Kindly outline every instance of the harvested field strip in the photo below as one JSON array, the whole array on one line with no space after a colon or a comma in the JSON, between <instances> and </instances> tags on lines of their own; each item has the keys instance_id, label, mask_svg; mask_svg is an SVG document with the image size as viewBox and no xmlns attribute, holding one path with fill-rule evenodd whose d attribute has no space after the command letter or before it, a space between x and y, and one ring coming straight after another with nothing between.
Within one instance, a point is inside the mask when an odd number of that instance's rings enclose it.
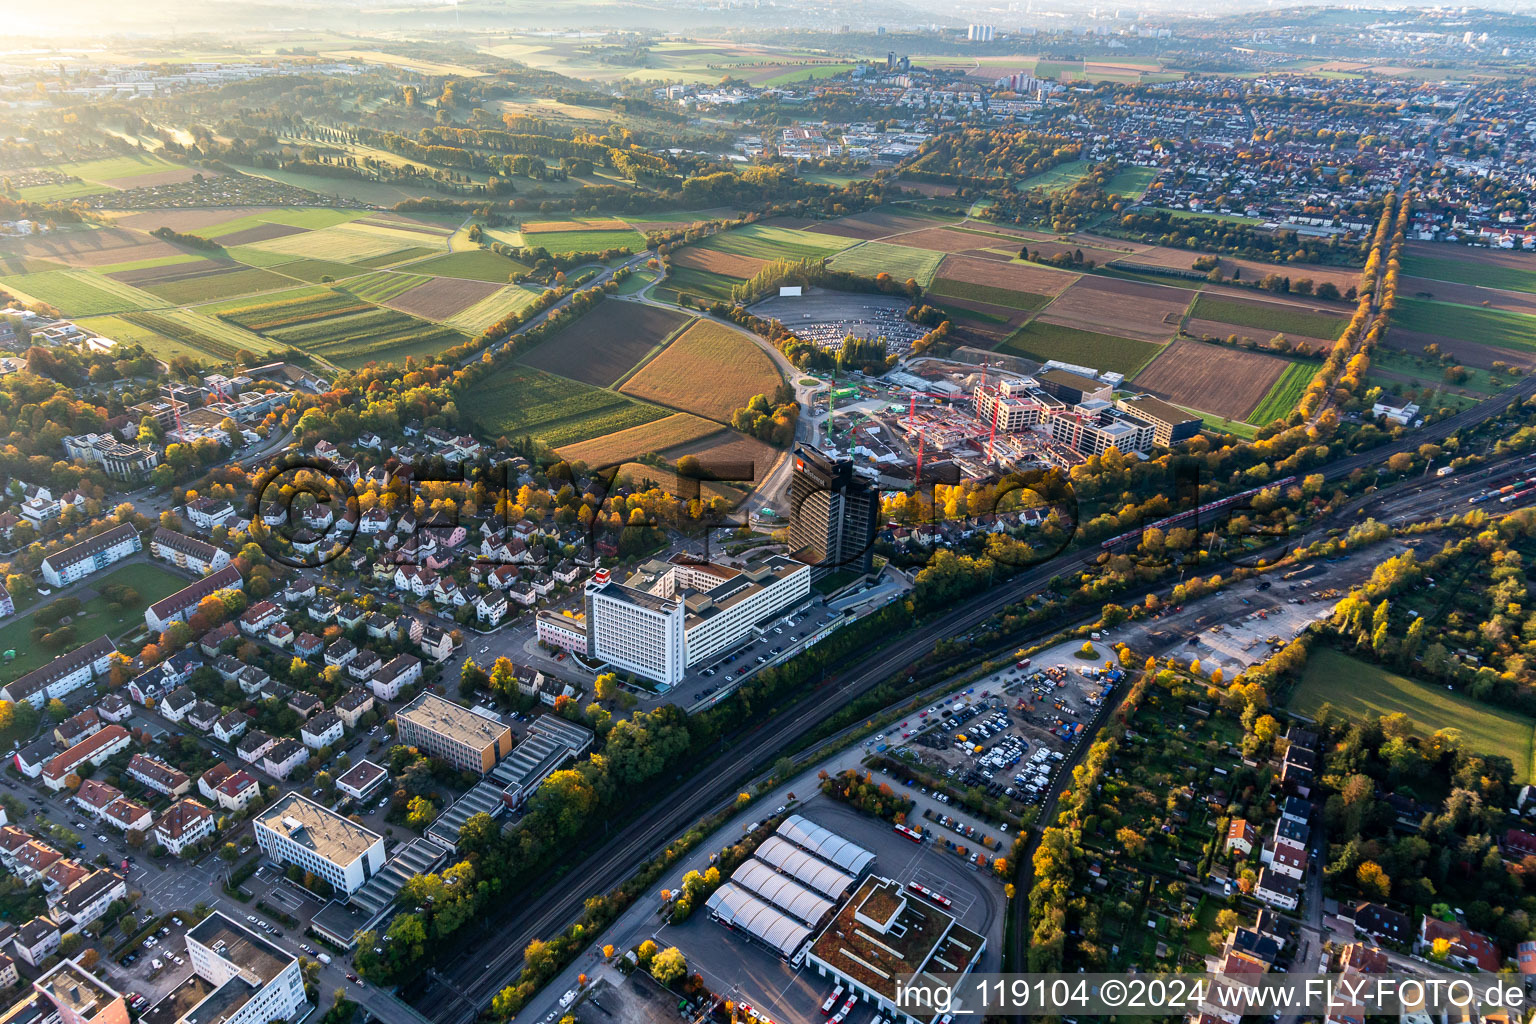
<instances>
[{"instance_id":1,"label":"harvested field strip","mask_svg":"<svg viewBox=\"0 0 1536 1024\"><path fill-rule=\"evenodd\" d=\"M374 303L384 302L406 291L433 280L425 275L411 273L378 271L348 281L345 286L346 290L361 299Z\"/></svg>"},{"instance_id":2,"label":"harvested field strip","mask_svg":"<svg viewBox=\"0 0 1536 1024\"><path fill-rule=\"evenodd\" d=\"M1284 333L1337 340L1349 322L1345 317L1275 303L1251 302L1202 293L1196 300L1190 316L1196 319L1212 320L1266 331L1271 334Z\"/></svg>"},{"instance_id":3,"label":"harvested field strip","mask_svg":"<svg viewBox=\"0 0 1536 1024\"><path fill-rule=\"evenodd\" d=\"M141 261L131 269L114 270L107 268L95 268L93 272L98 273L130 286L142 288L158 283L179 281L244 269L243 265L227 260L194 257L188 260L161 259Z\"/></svg>"},{"instance_id":4,"label":"harvested field strip","mask_svg":"<svg viewBox=\"0 0 1536 1024\"><path fill-rule=\"evenodd\" d=\"M1051 296L1059 294L1078 280L1081 275L1020 261L1001 262L951 253L941 264L937 278L1015 291Z\"/></svg>"},{"instance_id":5,"label":"harvested field strip","mask_svg":"<svg viewBox=\"0 0 1536 1024\"><path fill-rule=\"evenodd\" d=\"M754 275L767 262L757 258L690 246L673 253L671 261L675 269L690 268L744 280Z\"/></svg>"},{"instance_id":6,"label":"harvested field strip","mask_svg":"<svg viewBox=\"0 0 1536 1024\"><path fill-rule=\"evenodd\" d=\"M162 306L166 303L155 296L107 277L80 270L45 272L4 279L0 285L23 296L54 306L67 316L102 314Z\"/></svg>"},{"instance_id":7,"label":"harvested field strip","mask_svg":"<svg viewBox=\"0 0 1536 1024\"><path fill-rule=\"evenodd\" d=\"M199 275L178 279L170 279L144 286L145 290L175 306L227 299L257 292L272 291L291 286L292 279L267 270L256 268L239 268L219 273Z\"/></svg>"},{"instance_id":8,"label":"harvested field strip","mask_svg":"<svg viewBox=\"0 0 1536 1024\"><path fill-rule=\"evenodd\" d=\"M945 253L906 246L892 245L876 241L866 241L832 256L827 265L834 269L873 277L883 272L900 281L911 279L926 287L932 280Z\"/></svg>"},{"instance_id":9,"label":"harvested field strip","mask_svg":"<svg viewBox=\"0 0 1536 1024\"><path fill-rule=\"evenodd\" d=\"M929 288L930 295L934 295L979 302L1023 310L1037 310L1046 305L1050 297L1025 291L1019 291L970 282L937 277Z\"/></svg>"},{"instance_id":10,"label":"harvested field strip","mask_svg":"<svg viewBox=\"0 0 1536 1024\"><path fill-rule=\"evenodd\" d=\"M1027 324L1005 340L997 349L1002 352L1026 356L1040 361L1055 359L1093 367L1100 370L1112 370L1129 376L1133 375L1161 350L1155 344L1036 321Z\"/></svg>"},{"instance_id":11,"label":"harvested field strip","mask_svg":"<svg viewBox=\"0 0 1536 1024\"><path fill-rule=\"evenodd\" d=\"M375 308L345 292L327 289L323 290L306 290L247 305L228 306L212 311L220 318L252 331L263 332L325 318L367 311Z\"/></svg>"},{"instance_id":12,"label":"harvested field strip","mask_svg":"<svg viewBox=\"0 0 1536 1024\"><path fill-rule=\"evenodd\" d=\"M132 277L123 276L130 272L204 262L206 258L200 255L188 253L182 253L174 255L148 258L92 267L93 272L101 274L116 275L117 279L130 284L137 283ZM65 265L39 260L30 260L36 269L28 271L12 271L16 273L29 272L38 272L51 269L68 269ZM6 260L0 258L0 274L5 273Z\"/></svg>"},{"instance_id":13,"label":"harvested field strip","mask_svg":"<svg viewBox=\"0 0 1536 1024\"><path fill-rule=\"evenodd\" d=\"M225 248L225 255L245 265L266 268L274 268L292 263L299 262L301 258L293 255L273 253L247 246Z\"/></svg>"},{"instance_id":14,"label":"harvested field strip","mask_svg":"<svg viewBox=\"0 0 1536 1024\"><path fill-rule=\"evenodd\" d=\"M223 239L236 232L268 224L286 225L304 230L321 230L364 217L368 212L361 210L344 210L322 207L263 209L258 212L220 223L207 226L195 232L203 236Z\"/></svg>"},{"instance_id":15,"label":"harvested field strip","mask_svg":"<svg viewBox=\"0 0 1536 1024\"><path fill-rule=\"evenodd\" d=\"M1235 420L1242 420L1270 391L1273 384L1294 364L1275 356L1180 338L1167 347L1136 376L1135 386L1172 403Z\"/></svg>"},{"instance_id":16,"label":"harvested field strip","mask_svg":"<svg viewBox=\"0 0 1536 1024\"><path fill-rule=\"evenodd\" d=\"M733 412L758 394L771 395L783 380L773 360L749 338L736 330L704 319L695 323L623 386L624 393L727 423Z\"/></svg>"},{"instance_id":17,"label":"harvested field strip","mask_svg":"<svg viewBox=\"0 0 1536 1024\"><path fill-rule=\"evenodd\" d=\"M622 395L516 364L510 364L474 384L459 400L460 409L477 422L486 434L512 437L533 436L556 448L613 433L670 416L670 411L633 401Z\"/></svg>"},{"instance_id":18,"label":"harvested field strip","mask_svg":"<svg viewBox=\"0 0 1536 1024\"><path fill-rule=\"evenodd\" d=\"M497 283L435 277L415 287L396 295L389 304L408 313L431 321L444 321L495 293L500 287Z\"/></svg>"},{"instance_id":19,"label":"harvested field strip","mask_svg":"<svg viewBox=\"0 0 1536 1024\"><path fill-rule=\"evenodd\" d=\"M399 232L412 233L445 238L453 233L452 229L411 222L382 220L371 218L364 218L352 223Z\"/></svg>"},{"instance_id":20,"label":"harvested field strip","mask_svg":"<svg viewBox=\"0 0 1536 1024\"><path fill-rule=\"evenodd\" d=\"M637 363L690 321L684 314L664 308L613 301L605 301L530 351L522 360L527 365L591 385L608 387L626 376Z\"/></svg>"},{"instance_id":21,"label":"harvested field strip","mask_svg":"<svg viewBox=\"0 0 1536 1024\"><path fill-rule=\"evenodd\" d=\"M1264 398L1245 419L1250 422L1262 426L1290 414L1301 400L1316 372L1316 368L1304 363L1292 363L1270 389Z\"/></svg>"},{"instance_id":22,"label":"harvested field strip","mask_svg":"<svg viewBox=\"0 0 1536 1024\"><path fill-rule=\"evenodd\" d=\"M505 285L489 296L449 318L448 323L472 334L477 334L511 314L526 308L534 302L540 292L515 285Z\"/></svg>"},{"instance_id":23,"label":"harvested field strip","mask_svg":"<svg viewBox=\"0 0 1536 1024\"><path fill-rule=\"evenodd\" d=\"M722 430L717 422L686 413L676 413L659 420L560 448L556 453L567 460L584 462L591 467L605 467L625 462L647 454L660 452L667 448L717 434Z\"/></svg>"},{"instance_id":24,"label":"harvested field strip","mask_svg":"<svg viewBox=\"0 0 1536 1024\"><path fill-rule=\"evenodd\" d=\"M1510 349L1536 349L1536 317L1498 310L1399 297L1392 321L1408 329Z\"/></svg>"},{"instance_id":25,"label":"harvested field strip","mask_svg":"<svg viewBox=\"0 0 1536 1024\"><path fill-rule=\"evenodd\" d=\"M332 316L321 320L265 331L267 336L277 341L303 348L322 348L334 340L344 341L373 334L382 334L423 324L406 314L392 310L375 308L369 311L341 316Z\"/></svg>"},{"instance_id":26,"label":"harvested field strip","mask_svg":"<svg viewBox=\"0 0 1536 1024\"><path fill-rule=\"evenodd\" d=\"M229 246L244 246L304 233L306 229L290 225L274 224L262 224L218 236L220 243Z\"/></svg>"},{"instance_id":27,"label":"harvested field strip","mask_svg":"<svg viewBox=\"0 0 1536 1024\"><path fill-rule=\"evenodd\" d=\"M396 252L411 243L383 234L376 234L368 229L354 229L347 227L336 227L318 231L311 231L296 235L253 243L254 247L273 253L291 254L297 257L327 259L345 262Z\"/></svg>"},{"instance_id":28,"label":"harvested field strip","mask_svg":"<svg viewBox=\"0 0 1536 1024\"><path fill-rule=\"evenodd\" d=\"M543 221L527 222L521 225L520 229L525 235L561 232L603 231L628 231L633 230L629 224L622 220L612 219L594 219L587 220Z\"/></svg>"}]
</instances>

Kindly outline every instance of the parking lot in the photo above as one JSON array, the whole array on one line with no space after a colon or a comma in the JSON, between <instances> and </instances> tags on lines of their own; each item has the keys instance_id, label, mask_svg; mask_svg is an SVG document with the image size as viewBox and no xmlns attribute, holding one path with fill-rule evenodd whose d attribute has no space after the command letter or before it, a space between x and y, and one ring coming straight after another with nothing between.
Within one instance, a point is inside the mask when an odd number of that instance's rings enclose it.
<instances>
[{"instance_id":1,"label":"parking lot","mask_svg":"<svg viewBox=\"0 0 1536 1024\"><path fill-rule=\"evenodd\" d=\"M1086 734L1087 726L1120 677L1118 670L1103 668L1115 656L1105 643L1094 643L1092 659L1080 657L1081 643L1054 647L989 675L962 693L934 703L875 740L873 748L913 762L958 789L980 788L991 796L1012 800L1016 807L1040 801L1051 789L1066 755ZM935 796L942 805L952 801L942 793Z\"/></svg>"},{"instance_id":2,"label":"parking lot","mask_svg":"<svg viewBox=\"0 0 1536 1024\"><path fill-rule=\"evenodd\" d=\"M906 298L891 296L830 292L810 287L803 296L771 297L750 307L756 315L778 319L802 338L836 352L848 336L870 339L881 337L886 339L888 351L900 355L910 352L912 342L927 332L928 327L905 320L904 314L910 303Z\"/></svg>"}]
</instances>

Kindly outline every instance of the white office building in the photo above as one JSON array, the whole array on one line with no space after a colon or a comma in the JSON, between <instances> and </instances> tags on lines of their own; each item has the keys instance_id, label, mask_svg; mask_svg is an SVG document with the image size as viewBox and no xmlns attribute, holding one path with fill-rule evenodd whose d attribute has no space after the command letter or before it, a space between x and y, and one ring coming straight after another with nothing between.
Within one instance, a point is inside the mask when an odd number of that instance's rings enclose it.
<instances>
[{"instance_id":1,"label":"white office building","mask_svg":"<svg viewBox=\"0 0 1536 1024\"><path fill-rule=\"evenodd\" d=\"M687 668L721 655L758 633L771 619L810 596L811 566L782 556L774 556L742 569L697 561L680 554L669 561L654 560L641 565L625 584L614 583L600 570L585 587L587 654L613 666L670 686L681 681Z\"/></svg>"},{"instance_id":2,"label":"white office building","mask_svg":"<svg viewBox=\"0 0 1536 1024\"><path fill-rule=\"evenodd\" d=\"M353 894L381 869L385 861L385 844L382 836L296 793L290 793L256 816L253 821L258 844L267 857L280 864L293 864L325 879L338 893Z\"/></svg>"},{"instance_id":3,"label":"white office building","mask_svg":"<svg viewBox=\"0 0 1536 1024\"><path fill-rule=\"evenodd\" d=\"M174 1020L202 1024L267 1024L274 1021L298 1019L308 1009L299 962L295 957L216 910L186 933L187 954L195 976L165 998L175 1001L183 988L188 989L187 1003L212 986L212 990Z\"/></svg>"}]
</instances>

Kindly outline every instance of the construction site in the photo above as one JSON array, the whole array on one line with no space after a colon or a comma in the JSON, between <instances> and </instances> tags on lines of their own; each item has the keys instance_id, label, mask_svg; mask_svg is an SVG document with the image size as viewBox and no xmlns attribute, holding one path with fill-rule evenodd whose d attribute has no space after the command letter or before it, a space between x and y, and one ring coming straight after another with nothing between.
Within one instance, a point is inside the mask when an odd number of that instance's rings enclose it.
<instances>
[{"instance_id":1,"label":"construction site","mask_svg":"<svg viewBox=\"0 0 1536 1024\"><path fill-rule=\"evenodd\" d=\"M1117 392L1123 381L1121 375L1053 361L1030 373L932 358L916 360L877 379L852 374L834 379L817 397L810 420L820 443L854 459L858 472L893 490L917 483L991 479L1001 472L1052 467L1068 469L1112 448L1143 459L1155 447L1175 444L1198 433L1202 421L1188 413L1151 397Z\"/></svg>"}]
</instances>

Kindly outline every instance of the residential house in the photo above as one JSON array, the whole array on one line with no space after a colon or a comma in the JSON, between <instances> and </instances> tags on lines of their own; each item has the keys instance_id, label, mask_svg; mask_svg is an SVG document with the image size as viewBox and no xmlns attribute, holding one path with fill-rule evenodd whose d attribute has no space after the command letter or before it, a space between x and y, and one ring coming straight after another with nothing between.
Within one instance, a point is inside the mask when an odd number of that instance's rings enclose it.
<instances>
[{"instance_id":1,"label":"residential house","mask_svg":"<svg viewBox=\"0 0 1536 1024\"><path fill-rule=\"evenodd\" d=\"M228 551L200 539L161 527L156 529L152 536L150 550L154 556L177 566L202 574L210 573L227 567L232 559Z\"/></svg>"},{"instance_id":2,"label":"residential house","mask_svg":"<svg viewBox=\"0 0 1536 1024\"><path fill-rule=\"evenodd\" d=\"M110 666L110 656L116 652L116 647L107 636L103 635L0 687L0 698L14 702L25 700L40 709L52 698L61 698L108 673Z\"/></svg>"},{"instance_id":3,"label":"residential house","mask_svg":"<svg viewBox=\"0 0 1536 1024\"><path fill-rule=\"evenodd\" d=\"M1278 873L1267 866L1260 869L1257 883L1254 890L1254 895L1263 902L1283 910L1294 911L1299 903L1300 890L1294 879Z\"/></svg>"},{"instance_id":4,"label":"residential house","mask_svg":"<svg viewBox=\"0 0 1536 1024\"><path fill-rule=\"evenodd\" d=\"M207 808L191 798L184 798L171 806L155 823L152 832L153 838L173 855L178 856L197 843L213 835L216 829L215 815Z\"/></svg>"},{"instance_id":5,"label":"residential house","mask_svg":"<svg viewBox=\"0 0 1536 1024\"><path fill-rule=\"evenodd\" d=\"M353 687L338 700L333 709L347 729L356 729L361 718L375 707L375 696L367 690Z\"/></svg>"},{"instance_id":6,"label":"residential house","mask_svg":"<svg viewBox=\"0 0 1536 1024\"><path fill-rule=\"evenodd\" d=\"M151 810L123 796L112 802L104 811L101 821L126 832L145 830L151 827L153 816Z\"/></svg>"},{"instance_id":7,"label":"residential house","mask_svg":"<svg viewBox=\"0 0 1536 1024\"><path fill-rule=\"evenodd\" d=\"M1235 851L1245 856L1251 853L1255 844L1258 840L1257 831L1243 818L1233 818L1230 822L1224 846L1224 852L1231 852Z\"/></svg>"},{"instance_id":8,"label":"residential house","mask_svg":"<svg viewBox=\"0 0 1536 1024\"><path fill-rule=\"evenodd\" d=\"M235 566L230 565L211 574L170 596L149 606L145 613L146 624L153 632L162 632L175 622L186 621L202 599L223 589L243 589L243 579Z\"/></svg>"},{"instance_id":9,"label":"residential house","mask_svg":"<svg viewBox=\"0 0 1536 1024\"><path fill-rule=\"evenodd\" d=\"M353 679L362 681L371 678L378 670L382 663L382 659L374 651L362 648L347 666L347 673Z\"/></svg>"},{"instance_id":10,"label":"residential house","mask_svg":"<svg viewBox=\"0 0 1536 1024\"><path fill-rule=\"evenodd\" d=\"M421 681L422 677L421 661L414 656L406 654L401 654L384 664L369 681L369 687L378 699L389 701L397 700L403 690L412 686Z\"/></svg>"},{"instance_id":11,"label":"residential house","mask_svg":"<svg viewBox=\"0 0 1536 1024\"><path fill-rule=\"evenodd\" d=\"M270 775L279 779L285 779L300 765L306 761L310 753L304 745L292 739L280 739L262 757L262 767Z\"/></svg>"},{"instance_id":12,"label":"residential house","mask_svg":"<svg viewBox=\"0 0 1536 1024\"><path fill-rule=\"evenodd\" d=\"M261 636L282 620L283 612L275 603L268 601L261 601L247 609L239 618L240 630L250 636Z\"/></svg>"},{"instance_id":13,"label":"residential house","mask_svg":"<svg viewBox=\"0 0 1536 1024\"><path fill-rule=\"evenodd\" d=\"M452 654L453 646L452 639L446 631L434 626L428 626L423 629L419 645L424 654L436 662L441 662L445 660Z\"/></svg>"},{"instance_id":14,"label":"residential house","mask_svg":"<svg viewBox=\"0 0 1536 1024\"><path fill-rule=\"evenodd\" d=\"M61 940L61 934L57 925L48 917L38 917L22 925L18 930L13 945L18 957L33 967L38 967L49 957L58 951Z\"/></svg>"},{"instance_id":15,"label":"residential house","mask_svg":"<svg viewBox=\"0 0 1536 1024\"><path fill-rule=\"evenodd\" d=\"M58 791L68 786L70 776L86 765L99 765L130 745L131 735L120 725L112 724L105 727L56 756L43 767L41 775L44 784L49 790Z\"/></svg>"},{"instance_id":16,"label":"residential house","mask_svg":"<svg viewBox=\"0 0 1536 1024\"><path fill-rule=\"evenodd\" d=\"M490 627L498 626L507 613L508 603L505 593L495 590L491 590L480 596L476 604L476 611L477 619L482 623Z\"/></svg>"},{"instance_id":17,"label":"residential house","mask_svg":"<svg viewBox=\"0 0 1536 1024\"><path fill-rule=\"evenodd\" d=\"M213 724L213 734L220 741L227 744L235 741L248 727L250 720L246 714L237 709L219 717Z\"/></svg>"},{"instance_id":18,"label":"residential house","mask_svg":"<svg viewBox=\"0 0 1536 1024\"><path fill-rule=\"evenodd\" d=\"M192 782L188 775L150 755L138 753L131 759L127 770L127 774L155 792L172 797L182 796L190 789Z\"/></svg>"},{"instance_id":19,"label":"residential house","mask_svg":"<svg viewBox=\"0 0 1536 1024\"><path fill-rule=\"evenodd\" d=\"M1439 939L1449 943L1446 955L1448 961L1463 967L1491 973L1499 971L1503 963L1503 957L1492 939L1468 928L1459 921L1447 922L1426 913L1422 918L1415 946L1417 952L1428 952Z\"/></svg>"},{"instance_id":20,"label":"residential house","mask_svg":"<svg viewBox=\"0 0 1536 1024\"><path fill-rule=\"evenodd\" d=\"M1376 939L1407 943L1413 939L1411 920L1406 914L1372 902L1362 902L1355 906L1352 913L1353 926L1356 933L1368 935Z\"/></svg>"},{"instance_id":21,"label":"residential house","mask_svg":"<svg viewBox=\"0 0 1536 1024\"><path fill-rule=\"evenodd\" d=\"M142 546L138 531L132 524L124 523L79 543L50 554L41 561L41 572L44 579L52 587L64 586L102 569L140 550Z\"/></svg>"},{"instance_id":22,"label":"residential house","mask_svg":"<svg viewBox=\"0 0 1536 1024\"><path fill-rule=\"evenodd\" d=\"M258 763L273 747L277 741L272 737L260 729L250 729L236 746L236 752L240 759L248 763Z\"/></svg>"},{"instance_id":23,"label":"residential house","mask_svg":"<svg viewBox=\"0 0 1536 1024\"><path fill-rule=\"evenodd\" d=\"M344 732L342 720L334 710L324 710L307 721L301 726L300 737L303 744L313 750L317 750L333 745L342 739Z\"/></svg>"},{"instance_id":24,"label":"residential house","mask_svg":"<svg viewBox=\"0 0 1536 1024\"><path fill-rule=\"evenodd\" d=\"M211 530L215 527L229 523L235 517L235 510L228 500L205 497L200 497L186 504L185 509L188 520L204 530Z\"/></svg>"}]
</instances>

